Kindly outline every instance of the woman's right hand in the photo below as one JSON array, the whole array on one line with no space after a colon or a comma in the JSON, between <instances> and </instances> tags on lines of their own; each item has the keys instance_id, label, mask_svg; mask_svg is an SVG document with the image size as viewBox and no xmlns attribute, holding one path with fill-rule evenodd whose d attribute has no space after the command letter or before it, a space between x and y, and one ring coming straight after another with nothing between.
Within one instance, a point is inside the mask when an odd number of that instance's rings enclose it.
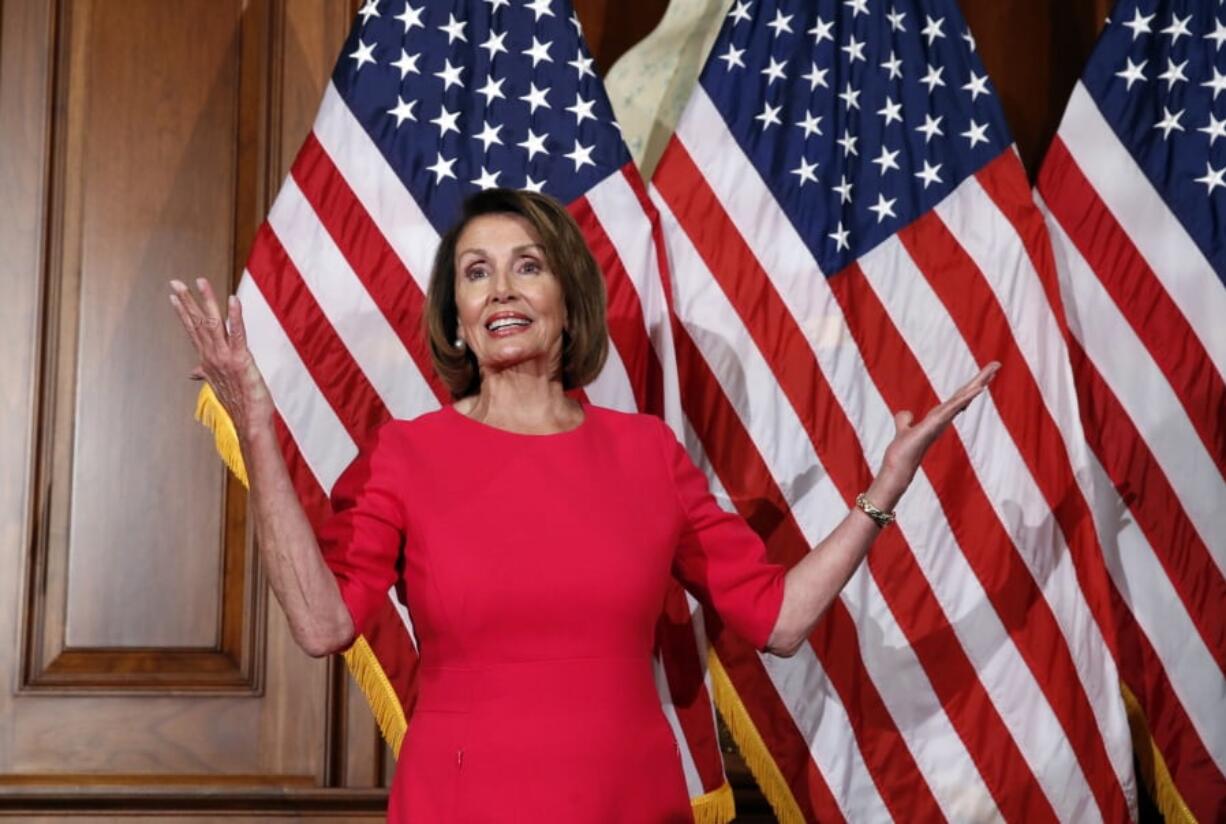
<instances>
[{"instance_id":1,"label":"woman's right hand","mask_svg":"<svg viewBox=\"0 0 1226 824\"><path fill-rule=\"evenodd\" d=\"M202 278L195 281L200 293L200 302L183 282L172 279L170 300L197 351L201 363L191 372L191 378L207 380L235 426L240 438L245 438L249 432L271 423L274 407L268 388L248 348L240 303L236 296L230 296L227 303L227 318L223 319L209 282Z\"/></svg>"}]
</instances>

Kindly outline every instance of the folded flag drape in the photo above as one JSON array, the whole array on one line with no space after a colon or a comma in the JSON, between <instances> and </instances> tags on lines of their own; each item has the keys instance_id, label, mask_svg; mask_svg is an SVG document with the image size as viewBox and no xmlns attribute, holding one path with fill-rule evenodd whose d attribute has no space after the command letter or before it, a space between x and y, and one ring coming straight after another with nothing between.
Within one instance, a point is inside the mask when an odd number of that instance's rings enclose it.
<instances>
[{"instance_id":1,"label":"folded flag drape","mask_svg":"<svg viewBox=\"0 0 1226 824\"><path fill-rule=\"evenodd\" d=\"M715 488L762 533L775 560L793 563L833 527L868 483L893 432L892 413L927 410L992 359L1004 365L989 389L932 449L897 515L800 653L789 660L760 655L707 620L730 726L781 820L1119 821L1137 817L1128 720L1120 694L1113 590L1094 525L1090 454L1078 409L1057 279L1046 231L971 35L954 0L787 2L735 1L651 185L665 229L678 325L675 337L683 405Z\"/></svg>"},{"instance_id":2,"label":"folded flag drape","mask_svg":"<svg viewBox=\"0 0 1226 824\"><path fill-rule=\"evenodd\" d=\"M1120 672L1134 725L1135 746L1150 791L1168 821L1226 820L1226 382L1226 139L1226 116L1219 118L1226 19L1219 2L1124 1L1116 5L1071 100L1039 174L1038 188L1050 231L1068 323L1069 346L1083 426L1093 452L1086 466L1096 491L1093 514L1110 573L1112 612L1118 627Z\"/></svg>"}]
</instances>

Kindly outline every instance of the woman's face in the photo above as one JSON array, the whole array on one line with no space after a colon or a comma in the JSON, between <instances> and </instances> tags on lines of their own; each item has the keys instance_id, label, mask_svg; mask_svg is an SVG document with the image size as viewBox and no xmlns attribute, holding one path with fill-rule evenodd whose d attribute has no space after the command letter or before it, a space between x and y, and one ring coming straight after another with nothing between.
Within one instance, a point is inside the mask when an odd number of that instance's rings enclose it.
<instances>
[{"instance_id":1,"label":"woman's face","mask_svg":"<svg viewBox=\"0 0 1226 824\"><path fill-rule=\"evenodd\" d=\"M560 282L549 269L544 250L531 224L522 216L511 214L492 214L478 217L469 222L456 242L455 291L458 314L458 335L475 356L483 373L532 363L552 375L561 361L562 333L567 321L564 297Z\"/></svg>"}]
</instances>

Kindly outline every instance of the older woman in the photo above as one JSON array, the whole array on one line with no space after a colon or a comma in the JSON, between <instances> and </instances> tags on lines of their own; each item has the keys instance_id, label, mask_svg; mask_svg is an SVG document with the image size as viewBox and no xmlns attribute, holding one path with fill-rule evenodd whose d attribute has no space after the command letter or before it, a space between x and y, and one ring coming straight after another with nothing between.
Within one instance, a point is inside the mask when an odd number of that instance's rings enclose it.
<instances>
[{"instance_id":1,"label":"older woman","mask_svg":"<svg viewBox=\"0 0 1226 824\"><path fill-rule=\"evenodd\" d=\"M335 513L317 538L298 502L275 438L272 400L247 348L240 304L228 300L228 331L206 282L199 301L178 281L170 297L202 358L197 372L209 380L236 425L249 475L256 531L271 583L302 649L317 657L343 649L361 632L391 584L403 576L421 649L419 697L392 791L390 818L415 824L493 820L658 822L691 820L680 759L658 700L652 673L653 630L671 574L758 648L786 656L797 650L867 552L934 439L986 385L996 367L991 365L914 427L902 412L879 474L838 527L802 561L787 571L766 561L762 543L743 521L717 507L702 476L667 427L655 417L619 413L576 401L565 393L594 379L605 359L607 339L603 282L576 224L556 201L526 192L490 189L469 199L460 222L441 239L428 295L427 328L435 367L456 398L454 406L381 428L331 491Z\"/></svg>"}]
</instances>

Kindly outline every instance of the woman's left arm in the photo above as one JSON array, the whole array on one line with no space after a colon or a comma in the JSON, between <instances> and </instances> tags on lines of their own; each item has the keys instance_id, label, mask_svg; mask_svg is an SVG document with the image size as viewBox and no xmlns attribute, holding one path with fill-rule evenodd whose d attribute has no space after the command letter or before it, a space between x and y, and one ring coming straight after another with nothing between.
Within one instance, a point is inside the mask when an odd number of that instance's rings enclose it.
<instances>
[{"instance_id":1,"label":"woman's left arm","mask_svg":"<svg viewBox=\"0 0 1226 824\"><path fill-rule=\"evenodd\" d=\"M882 528L868 514L854 507L834 530L786 574L782 606L767 645L769 652L789 657L798 650L859 565ZM999 363L991 363L944 402L932 409L921 421L913 425L911 412L895 414L896 435L884 452L881 469L865 493L868 502L882 511L892 511L911 482L928 448L948 427L954 418L984 391L999 367Z\"/></svg>"}]
</instances>

